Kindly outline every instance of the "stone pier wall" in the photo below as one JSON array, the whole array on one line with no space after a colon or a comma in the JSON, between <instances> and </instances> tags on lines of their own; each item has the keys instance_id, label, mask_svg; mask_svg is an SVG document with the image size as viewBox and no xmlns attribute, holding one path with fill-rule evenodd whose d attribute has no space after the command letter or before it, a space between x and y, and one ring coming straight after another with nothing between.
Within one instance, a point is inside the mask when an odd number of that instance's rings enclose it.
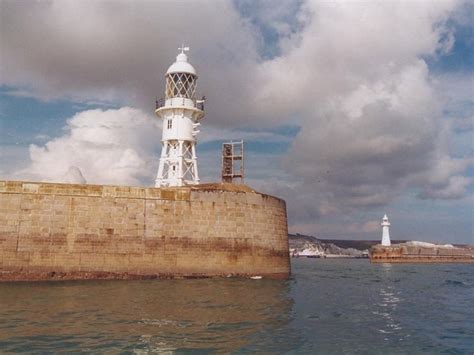
<instances>
[{"instance_id":1,"label":"stone pier wall","mask_svg":"<svg viewBox=\"0 0 474 355\"><path fill-rule=\"evenodd\" d=\"M99 278L205 277L235 275L244 276L260 275L277 278L287 278L290 270L288 248L286 209L284 200L255 192L248 187L223 184L217 184L165 189L115 186L59 184L10 181L0 181L0 280L76 279Z\"/></svg>"},{"instance_id":2,"label":"stone pier wall","mask_svg":"<svg viewBox=\"0 0 474 355\"><path fill-rule=\"evenodd\" d=\"M409 245L403 243L390 246L375 245L371 248L369 253L370 261L373 263L474 263L474 249L470 247L461 248L437 247L425 247Z\"/></svg>"}]
</instances>

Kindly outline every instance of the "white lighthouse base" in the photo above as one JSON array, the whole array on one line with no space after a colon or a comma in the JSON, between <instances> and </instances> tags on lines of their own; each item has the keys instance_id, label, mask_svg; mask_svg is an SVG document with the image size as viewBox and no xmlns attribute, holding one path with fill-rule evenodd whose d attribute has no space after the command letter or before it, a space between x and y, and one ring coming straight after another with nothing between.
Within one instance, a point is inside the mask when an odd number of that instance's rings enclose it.
<instances>
[{"instance_id":1,"label":"white lighthouse base","mask_svg":"<svg viewBox=\"0 0 474 355\"><path fill-rule=\"evenodd\" d=\"M192 185L199 184L199 178L197 166L197 160L195 146L195 142L182 140L176 141L168 141L163 141L163 142L157 177L155 181L155 187L166 187Z\"/></svg>"},{"instance_id":2,"label":"white lighthouse base","mask_svg":"<svg viewBox=\"0 0 474 355\"><path fill-rule=\"evenodd\" d=\"M383 246L391 246L391 242L389 233L389 229L388 226L383 226L383 232L381 244Z\"/></svg>"}]
</instances>

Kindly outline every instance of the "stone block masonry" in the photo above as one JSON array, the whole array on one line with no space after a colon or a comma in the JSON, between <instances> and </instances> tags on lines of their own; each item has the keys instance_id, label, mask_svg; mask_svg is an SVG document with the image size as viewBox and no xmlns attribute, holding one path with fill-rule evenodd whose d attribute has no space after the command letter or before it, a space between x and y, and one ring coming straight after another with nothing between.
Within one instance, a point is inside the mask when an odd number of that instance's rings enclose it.
<instances>
[{"instance_id":1,"label":"stone block masonry","mask_svg":"<svg viewBox=\"0 0 474 355\"><path fill-rule=\"evenodd\" d=\"M471 246L467 246L462 248L458 247L446 247L440 246L426 247L414 245L410 245L409 243L402 243L389 246L376 245L371 247L369 254L370 260L373 263L474 263L474 248Z\"/></svg>"},{"instance_id":2,"label":"stone block masonry","mask_svg":"<svg viewBox=\"0 0 474 355\"><path fill-rule=\"evenodd\" d=\"M286 206L283 200L256 192L247 187L228 184L212 184L178 188L149 188L118 186L84 185L10 181L0 181L0 280L28 280L61 279L207 277L220 276L249 276L258 275L275 278L288 278L290 271L287 230Z\"/></svg>"}]
</instances>

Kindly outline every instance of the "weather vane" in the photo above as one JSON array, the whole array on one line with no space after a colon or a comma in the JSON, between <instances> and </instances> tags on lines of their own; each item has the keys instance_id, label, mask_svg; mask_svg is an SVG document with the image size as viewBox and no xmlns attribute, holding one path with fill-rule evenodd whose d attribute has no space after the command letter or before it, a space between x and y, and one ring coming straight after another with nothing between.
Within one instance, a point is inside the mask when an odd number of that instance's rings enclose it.
<instances>
[{"instance_id":1,"label":"weather vane","mask_svg":"<svg viewBox=\"0 0 474 355\"><path fill-rule=\"evenodd\" d=\"M179 48L178 48L181 52L182 53L186 52L184 51L189 51L190 49L189 47L185 47L183 43L182 46Z\"/></svg>"}]
</instances>

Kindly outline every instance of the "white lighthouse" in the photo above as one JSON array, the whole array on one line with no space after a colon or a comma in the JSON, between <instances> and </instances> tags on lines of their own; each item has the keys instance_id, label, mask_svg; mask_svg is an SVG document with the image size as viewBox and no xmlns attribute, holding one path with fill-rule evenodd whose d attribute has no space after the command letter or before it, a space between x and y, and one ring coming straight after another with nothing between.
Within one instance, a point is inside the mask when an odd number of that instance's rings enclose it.
<instances>
[{"instance_id":1,"label":"white lighthouse","mask_svg":"<svg viewBox=\"0 0 474 355\"><path fill-rule=\"evenodd\" d=\"M196 69L189 63L185 52L190 48L182 46L175 62L168 69L165 76L166 82L165 99L156 103L156 114L163 122L162 143L162 149L155 186L157 187L180 186L199 183L196 152L196 136L198 132L199 120L204 117L203 105L204 99L196 101L196 86L197 78Z\"/></svg>"},{"instance_id":2,"label":"white lighthouse","mask_svg":"<svg viewBox=\"0 0 474 355\"><path fill-rule=\"evenodd\" d=\"M384 216L381 224L382 228L382 238L381 245L384 246L390 246L391 244L389 232L389 229L390 223L386 214Z\"/></svg>"}]
</instances>

